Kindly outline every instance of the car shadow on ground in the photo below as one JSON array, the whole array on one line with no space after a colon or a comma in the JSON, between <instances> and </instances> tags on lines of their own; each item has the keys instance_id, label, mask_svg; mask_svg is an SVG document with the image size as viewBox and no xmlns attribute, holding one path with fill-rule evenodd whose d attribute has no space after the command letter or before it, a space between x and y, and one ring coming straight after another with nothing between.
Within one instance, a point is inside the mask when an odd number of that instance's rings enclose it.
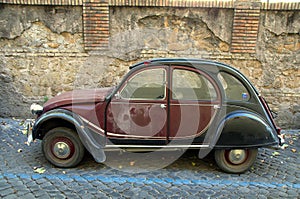
<instances>
[{"instance_id":1,"label":"car shadow on ground","mask_svg":"<svg viewBox=\"0 0 300 199\"><path fill-rule=\"evenodd\" d=\"M122 151L106 152L107 160L103 163L97 163L92 156L92 155L87 152L85 157L81 163L76 167L79 169L89 170L110 169L118 170L123 172L134 173L141 173L153 171L161 169L173 171L175 170L206 171L214 171L219 170L214 161L213 153L208 154L205 158L201 159L198 158L199 150L188 150L184 152L165 151L152 153L154 152L128 152Z\"/></svg>"}]
</instances>

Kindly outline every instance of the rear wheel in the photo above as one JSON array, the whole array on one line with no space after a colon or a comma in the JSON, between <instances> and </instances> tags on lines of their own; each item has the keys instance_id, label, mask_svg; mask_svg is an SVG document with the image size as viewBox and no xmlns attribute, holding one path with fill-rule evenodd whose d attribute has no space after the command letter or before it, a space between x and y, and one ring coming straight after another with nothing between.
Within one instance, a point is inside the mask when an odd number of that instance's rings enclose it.
<instances>
[{"instance_id":1,"label":"rear wheel","mask_svg":"<svg viewBox=\"0 0 300 199\"><path fill-rule=\"evenodd\" d=\"M215 150L215 160L218 166L224 171L230 173L242 173L250 169L250 168L254 163L256 159L258 151L258 149L235 149L227 150L221 149L223 150Z\"/></svg>"},{"instance_id":2,"label":"rear wheel","mask_svg":"<svg viewBox=\"0 0 300 199\"><path fill-rule=\"evenodd\" d=\"M68 128L63 127L59 127L50 130L46 134L43 139L42 144L42 149L45 156L47 160L56 166L61 167L74 167L80 163L83 158L85 151L85 149L79 138L78 134L73 130Z\"/></svg>"}]
</instances>

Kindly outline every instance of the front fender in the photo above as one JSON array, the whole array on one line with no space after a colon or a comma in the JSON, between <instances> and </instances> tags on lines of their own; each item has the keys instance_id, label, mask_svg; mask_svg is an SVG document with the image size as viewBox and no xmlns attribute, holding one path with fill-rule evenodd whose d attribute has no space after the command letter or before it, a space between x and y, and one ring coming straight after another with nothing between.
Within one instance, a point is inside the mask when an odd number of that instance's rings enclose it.
<instances>
[{"instance_id":1,"label":"front fender","mask_svg":"<svg viewBox=\"0 0 300 199\"><path fill-rule=\"evenodd\" d=\"M47 123L48 122L52 120L54 121L56 120L63 121L74 126L75 126L77 132L81 140L81 141L87 150L93 155L94 159L98 162L104 162L106 158L105 154L103 149L105 144L105 137L99 136L101 135L96 134L88 128L82 120L80 116L70 111L63 109L56 109L45 113L41 115L35 123L32 131L33 139L40 138L42 138L41 132Z\"/></svg>"},{"instance_id":2,"label":"front fender","mask_svg":"<svg viewBox=\"0 0 300 199\"><path fill-rule=\"evenodd\" d=\"M217 142L214 148L243 148L260 147L273 145L278 144L279 141L277 137L276 129L272 128L272 126L267 123L262 117L257 114L251 112L245 111L237 111L231 113L226 117L222 123L223 128L221 129L221 133Z\"/></svg>"}]
</instances>

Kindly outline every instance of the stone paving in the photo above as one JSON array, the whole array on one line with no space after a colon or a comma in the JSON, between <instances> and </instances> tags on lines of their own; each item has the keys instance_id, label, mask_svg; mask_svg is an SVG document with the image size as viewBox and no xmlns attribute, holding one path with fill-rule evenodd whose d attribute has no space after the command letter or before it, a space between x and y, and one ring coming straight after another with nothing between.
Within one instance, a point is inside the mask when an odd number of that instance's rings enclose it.
<instances>
[{"instance_id":1,"label":"stone paving","mask_svg":"<svg viewBox=\"0 0 300 199\"><path fill-rule=\"evenodd\" d=\"M96 163L89 154L78 167L69 169L56 168L46 161L41 151L41 145L40 141L34 143L30 146L25 145L26 137L20 130L20 124L21 120L5 119L0 119L0 137L1 141L0 170L0 198L72 198L225 198L300 198L300 140L300 131L283 131L286 135L286 148L277 150L271 149L260 149L258 159L249 172L240 175L224 173L218 169L211 154L203 160L197 159L197 151L187 151L183 156L167 167L149 172L135 173L138 168L137 160L127 159L121 152L111 152L108 160L113 167Z\"/></svg>"}]
</instances>

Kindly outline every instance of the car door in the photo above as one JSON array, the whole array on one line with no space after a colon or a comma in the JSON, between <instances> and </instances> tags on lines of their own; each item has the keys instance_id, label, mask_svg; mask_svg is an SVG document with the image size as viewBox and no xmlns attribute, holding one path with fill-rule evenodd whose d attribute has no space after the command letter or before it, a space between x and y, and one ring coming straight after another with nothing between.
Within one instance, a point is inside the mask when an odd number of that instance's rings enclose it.
<instances>
[{"instance_id":1,"label":"car door","mask_svg":"<svg viewBox=\"0 0 300 199\"><path fill-rule=\"evenodd\" d=\"M219 109L221 102L220 92L214 80L207 74L195 68L179 66L173 66L171 69L171 92L169 109L170 107L170 125L169 140L194 140L194 138L201 136L209 127L216 115L218 109Z\"/></svg>"},{"instance_id":2,"label":"car door","mask_svg":"<svg viewBox=\"0 0 300 199\"><path fill-rule=\"evenodd\" d=\"M107 121L107 137L112 141L120 143L148 144L155 141L160 144L165 144L167 133L167 69L163 66L150 66L148 67L142 68L132 73L122 84L108 106L106 113Z\"/></svg>"}]
</instances>

